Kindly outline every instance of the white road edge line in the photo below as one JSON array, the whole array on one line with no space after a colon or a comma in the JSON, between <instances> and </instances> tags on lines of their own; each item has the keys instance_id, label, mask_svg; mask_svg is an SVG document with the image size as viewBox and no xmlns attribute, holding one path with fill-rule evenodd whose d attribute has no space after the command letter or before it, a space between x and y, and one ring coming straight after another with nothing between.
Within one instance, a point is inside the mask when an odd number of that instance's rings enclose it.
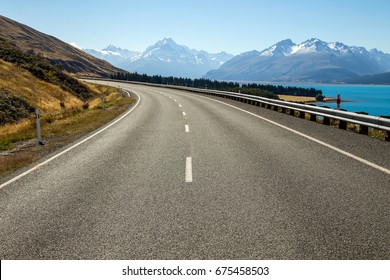
<instances>
[{"instance_id":1,"label":"white road edge line","mask_svg":"<svg viewBox=\"0 0 390 280\"><path fill-rule=\"evenodd\" d=\"M191 157L187 157L186 159L186 163L185 178L185 182L189 183L193 181L192 172L192 159Z\"/></svg>"},{"instance_id":2,"label":"white road edge line","mask_svg":"<svg viewBox=\"0 0 390 280\"><path fill-rule=\"evenodd\" d=\"M127 112L118 119L105 127L86 138L70 147L63 151L57 154L43 162L35 166L19 175L0 185L0 189L1 189L10 184L27 175L57 158L61 156L75 148L94 137L106 130L121 120L133 111L138 105L141 99L141 98L137 92L133 91L138 97L137 103L134 105L132 109Z\"/></svg>"},{"instance_id":3,"label":"white road edge line","mask_svg":"<svg viewBox=\"0 0 390 280\"><path fill-rule=\"evenodd\" d=\"M130 97L131 97L130 93L128 91L124 90L127 94L129 98Z\"/></svg>"},{"instance_id":4,"label":"white road edge line","mask_svg":"<svg viewBox=\"0 0 390 280\"><path fill-rule=\"evenodd\" d=\"M186 124L185 127L185 132L187 132L188 134L189 130L189 125Z\"/></svg>"},{"instance_id":5,"label":"white road edge line","mask_svg":"<svg viewBox=\"0 0 390 280\"><path fill-rule=\"evenodd\" d=\"M319 144L331 149L344 155L354 159L364 164L383 172L390 175L390 169L383 167L364 159L350 153L334 146L300 132L268 119L260 116L253 113L232 105L225 103L221 101L201 96L197 96L204 99L211 100L239 110L255 117L261 119L279 127L289 131Z\"/></svg>"}]
</instances>

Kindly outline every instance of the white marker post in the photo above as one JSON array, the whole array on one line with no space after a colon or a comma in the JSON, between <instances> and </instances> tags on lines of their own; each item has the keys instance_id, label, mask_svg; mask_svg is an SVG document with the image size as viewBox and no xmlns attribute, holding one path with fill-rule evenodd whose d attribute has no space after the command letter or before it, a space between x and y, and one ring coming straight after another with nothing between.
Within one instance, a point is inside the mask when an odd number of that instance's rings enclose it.
<instances>
[{"instance_id":1,"label":"white marker post","mask_svg":"<svg viewBox=\"0 0 390 280\"><path fill-rule=\"evenodd\" d=\"M102 97L101 95L102 105L102 109L105 110L104 98L104 94Z\"/></svg>"},{"instance_id":2,"label":"white marker post","mask_svg":"<svg viewBox=\"0 0 390 280\"><path fill-rule=\"evenodd\" d=\"M39 109L37 109L35 110L36 116L36 124L37 134L38 144L40 145L44 145L43 141L42 141L40 125L40 122Z\"/></svg>"}]
</instances>

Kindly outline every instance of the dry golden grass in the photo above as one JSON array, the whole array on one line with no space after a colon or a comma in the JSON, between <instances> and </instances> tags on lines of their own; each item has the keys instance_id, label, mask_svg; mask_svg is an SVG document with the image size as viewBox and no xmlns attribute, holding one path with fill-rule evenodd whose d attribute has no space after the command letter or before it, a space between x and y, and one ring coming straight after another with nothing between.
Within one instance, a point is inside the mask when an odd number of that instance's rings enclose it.
<instances>
[{"instance_id":1,"label":"dry golden grass","mask_svg":"<svg viewBox=\"0 0 390 280\"><path fill-rule=\"evenodd\" d=\"M110 109L105 110L97 109L90 109L86 110L76 109L69 109L61 113L50 115L48 114L41 118L41 128L43 139L47 144L44 146L37 145L36 141L31 139L36 138L34 119L21 121L17 124L0 127L0 177L8 174L41 158L51 152L67 144L77 138L98 128L107 123L121 114L127 109L132 102L132 99L119 97L114 93L109 95L111 105Z\"/></svg>"},{"instance_id":2,"label":"dry golden grass","mask_svg":"<svg viewBox=\"0 0 390 280\"><path fill-rule=\"evenodd\" d=\"M27 128L35 126L34 125L34 120L32 119L24 119L14 124L6 124L2 126L0 126L0 137L9 134L16 134L27 129Z\"/></svg>"},{"instance_id":3,"label":"dry golden grass","mask_svg":"<svg viewBox=\"0 0 390 280\"><path fill-rule=\"evenodd\" d=\"M307 103L308 102L316 102L316 101L315 97L298 96L284 95L278 95L281 100L291 102ZM330 98L325 98L325 101L331 101L334 99Z\"/></svg>"},{"instance_id":4,"label":"dry golden grass","mask_svg":"<svg viewBox=\"0 0 390 280\"><path fill-rule=\"evenodd\" d=\"M13 157L14 156L3 157L5 156L0 156L0 176L11 172L26 165L27 165L37 159L32 154L24 152L20 152L17 156Z\"/></svg>"},{"instance_id":5,"label":"dry golden grass","mask_svg":"<svg viewBox=\"0 0 390 280\"><path fill-rule=\"evenodd\" d=\"M14 65L0 60L0 87L25 100L32 106L41 110L41 129L43 138L47 145L38 147L35 140L36 136L35 123L35 116L21 120L17 123L0 126L0 176L3 176L34 161L77 138L100 127L124 112L132 101L130 98L121 98L118 94L118 89L101 85L86 84L96 96L89 100L90 104L89 109L82 109L84 102L61 88L38 79L29 72ZM100 96L104 96L108 110L93 109L101 104ZM65 109L61 107L60 101L64 101Z\"/></svg>"},{"instance_id":6,"label":"dry golden grass","mask_svg":"<svg viewBox=\"0 0 390 280\"><path fill-rule=\"evenodd\" d=\"M295 102L315 102L315 98L313 97L298 96L282 95L278 95L280 99L284 101Z\"/></svg>"},{"instance_id":7,"label":"dry golden grass","mask_svg":"<svg viewBox=\"0 0 390 280\"><path fill-rule=\"evenodd\" d=\"M45 82L35 77L31 73L12 64L0 60L0 88L7 90L12 93L25 100L32 106L39 109L43 112L50 113L61 111L60 101L64 101L66 108L77 107L82 107L83 102L68 92L63 90L58 86Z\"/></svg>"}]
</instances>

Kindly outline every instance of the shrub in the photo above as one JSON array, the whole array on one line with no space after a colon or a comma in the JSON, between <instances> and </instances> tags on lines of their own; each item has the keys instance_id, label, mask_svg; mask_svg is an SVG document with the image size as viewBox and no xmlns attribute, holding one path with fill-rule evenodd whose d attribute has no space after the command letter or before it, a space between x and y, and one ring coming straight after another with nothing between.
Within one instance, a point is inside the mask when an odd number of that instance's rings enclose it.
<instances>
[{"instance_id":1,"label":"shrub","mask_svg":"<svg viewBox=\"0 0 390 280\"><path fill-rule=\"evenodd\" d=\"M319 102L323 102L325 97L320 93L321 94L317 94L316 97L316 101Z\"/></svg>"},{"instance_id":2,"label":"shrub","mask_svg":"<svg viewBox=\"0 0 390 280\"><path fill-rule=\"evenodd\" d=\"M17 121L21 119L29 117L36 110L25 101L5 90L0 90L0 125L8 123L12 123Z\"/></svg>"}]
</instances>

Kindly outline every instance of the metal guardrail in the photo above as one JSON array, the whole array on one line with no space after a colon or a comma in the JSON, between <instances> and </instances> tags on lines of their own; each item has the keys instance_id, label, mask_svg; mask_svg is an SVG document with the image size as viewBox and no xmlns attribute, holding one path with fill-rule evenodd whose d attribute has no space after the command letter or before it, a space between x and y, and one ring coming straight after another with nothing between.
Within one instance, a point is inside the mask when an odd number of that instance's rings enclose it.
<instances>
[{"instance_id":1,"label":"metal guardrail","mask_svg":"<svg viewBox=\"0 0 390 280\"><path fill-rule=\"evenodd\" d=\"M244 99L240 101L248 101L257 102L284 109L294 110L300 112L318 116L331 118L335 120L343 121L379 129L381 130L390 131L390 118L372 116L340 110L322 107L314 105L309 105L272 99L250 95L220 91L196 89L190 89L190 91L209 94L218 95L225 98L233 97L233 99ZM189 90L189 89L184 87L180 87L180 89ZM262 104L254 104L260 106Z\"/></svg>"},{"instance_id":2,"label":"metal guardrail","mask_svg":"<svg viewBox=\"0 0 390 280\"><path fill-rule=\"evenodd\" d=\"M317 117L323 117L323 124L329 125L332 119L333 120L339 121L339 129L347 129L347 123L358 124L360 127L359 133L364 134L368 134L368 129L369 127L385 131L387 132L386 140L390 142L390 118L380 117L367 115L329 108L325 108L320 106L303 104L272 99L251 95L221 91L169 85L153 84L147 83L107 79L107 81L123 82L127 83L144 85L174 89L178 89L191 92L217 96L230 99L236 100L257 106L264 107L290 114L295 116L295 112L299 112L300 118L305 118L305 114L310 114L310 121L317 121ZM106 79L97 79L101 81Z\"/></svg>"}]
</instances>

